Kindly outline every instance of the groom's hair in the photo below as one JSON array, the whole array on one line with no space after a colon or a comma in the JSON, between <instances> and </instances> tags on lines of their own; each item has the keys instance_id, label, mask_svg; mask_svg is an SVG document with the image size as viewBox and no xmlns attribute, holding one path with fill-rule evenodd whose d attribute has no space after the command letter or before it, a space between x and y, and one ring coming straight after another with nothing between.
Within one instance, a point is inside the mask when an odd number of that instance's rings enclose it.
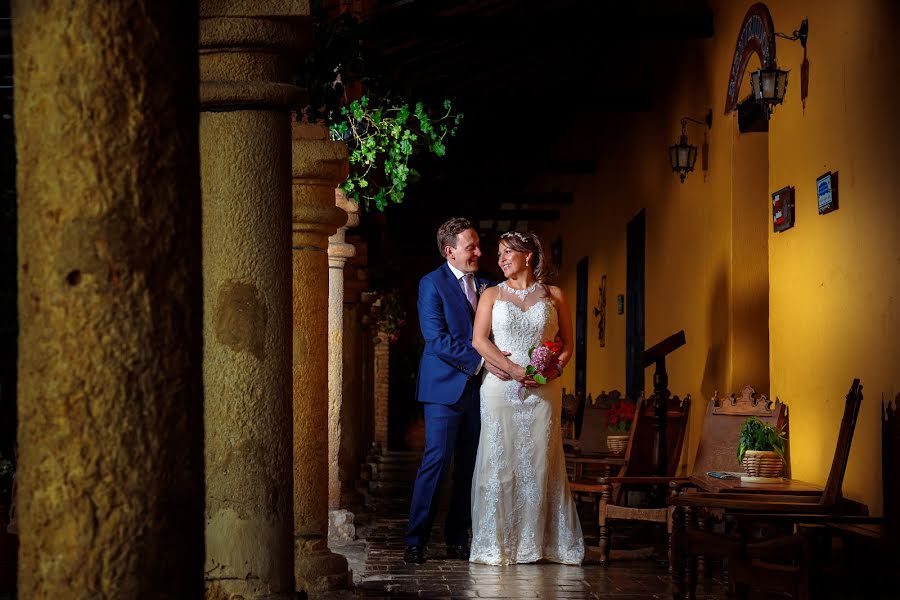
<instances>
[{"instance_id":1,"label":"groom's hair","mask_svg":"<svg viewBox=\"0 0 900 600\"><path fill-rule=\"evenodd\" d=\"M457 241L456 239L458 234L468 229L474 228L472 222L465 218L456 217L450 219L442 224L437 232L437 243L439 251L444 258L446 258L445 249L448 246L455 248Z\"/></svg>"}]
</instances>

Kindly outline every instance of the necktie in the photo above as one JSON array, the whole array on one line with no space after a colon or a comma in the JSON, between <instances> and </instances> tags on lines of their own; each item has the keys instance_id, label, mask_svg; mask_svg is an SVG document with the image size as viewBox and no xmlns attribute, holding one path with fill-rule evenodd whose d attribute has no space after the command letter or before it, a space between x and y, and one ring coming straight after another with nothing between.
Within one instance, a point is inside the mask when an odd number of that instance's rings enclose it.
<instances>
[{"instance_id":1,"label":"necktie","mask_svg":"<svg viewBox=\"0 0 900 600\"><path fill-rule=\"evenodd\" d=\"M471 273L466 273L462 279L464 289L466 297L474 311L476 310L477 302L474 289L474 275Z\"/></svg>"}]
</instances>

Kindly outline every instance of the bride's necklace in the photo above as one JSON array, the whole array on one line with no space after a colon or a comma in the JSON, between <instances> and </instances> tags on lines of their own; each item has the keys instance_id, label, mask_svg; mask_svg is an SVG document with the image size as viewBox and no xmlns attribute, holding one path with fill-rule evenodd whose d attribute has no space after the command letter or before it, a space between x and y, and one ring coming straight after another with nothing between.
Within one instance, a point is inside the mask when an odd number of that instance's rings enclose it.
<instances>
[{"instance_id":1,"label":"bride's necklace","mask_svg":"<svg viewBox=\"0 0 900 600\"><path fill-rule=\"evenodd\" d=\"M527 295L535 291L538 285L536 280L532 285L525 289L520 290L512 288L504 282L502 282L499 284L504 290L517 296L520 302L524 301Z\"/></svg>"}]
</instances>

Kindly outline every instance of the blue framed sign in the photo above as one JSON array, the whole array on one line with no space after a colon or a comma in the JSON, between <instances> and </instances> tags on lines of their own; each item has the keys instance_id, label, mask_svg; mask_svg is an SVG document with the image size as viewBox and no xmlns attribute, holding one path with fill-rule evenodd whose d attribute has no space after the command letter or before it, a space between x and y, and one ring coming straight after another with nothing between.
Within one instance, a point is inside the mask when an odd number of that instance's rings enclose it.
<instances>
[{"instance_id":1,"label":"blue framed sign","mask_svg":"<svg viewBox=\"0 0 900 600\"><path fill-rule=\"evenodd\" d=\"M827 172L816 179L817 200L818 210L819 214L825 214L838 208L838 202L837 173Z\"/></svg>"}]
</instances>

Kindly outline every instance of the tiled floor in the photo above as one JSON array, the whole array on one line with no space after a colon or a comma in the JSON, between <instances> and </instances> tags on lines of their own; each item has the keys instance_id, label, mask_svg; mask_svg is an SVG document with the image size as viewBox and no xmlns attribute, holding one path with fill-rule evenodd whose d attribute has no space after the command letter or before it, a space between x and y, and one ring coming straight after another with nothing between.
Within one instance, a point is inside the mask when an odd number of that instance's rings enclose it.
<instances>
[{"instance_id":1,"label":"tiled floor","mask_svg":"<svg viewBox=\"0 0 900 600\"><path fill-rule=\"evenodd\" d=\"M415 458L402 458L382 469L380 479L383 488L372 513L358 515L358 535L365 539L366 553L350 557L357 596L369 599L386 598L597 598L624 600L672 597L669 576L665 565L651 558L634 558L635 554L615 556L607 567L598 565L596 549L589 548L585 564L579 567L550 564L532 564L496 567L473 564L463 561L446 559L440 537L441 513L436 521L435 537L427 552L428 561L422 565L408 565L403 562L403 533L407 523L408 489L404 484L414 478ZM699 590L698 598L725 598L724 590L717 582L710 580Z\"/></svg>"}]
</instances>

